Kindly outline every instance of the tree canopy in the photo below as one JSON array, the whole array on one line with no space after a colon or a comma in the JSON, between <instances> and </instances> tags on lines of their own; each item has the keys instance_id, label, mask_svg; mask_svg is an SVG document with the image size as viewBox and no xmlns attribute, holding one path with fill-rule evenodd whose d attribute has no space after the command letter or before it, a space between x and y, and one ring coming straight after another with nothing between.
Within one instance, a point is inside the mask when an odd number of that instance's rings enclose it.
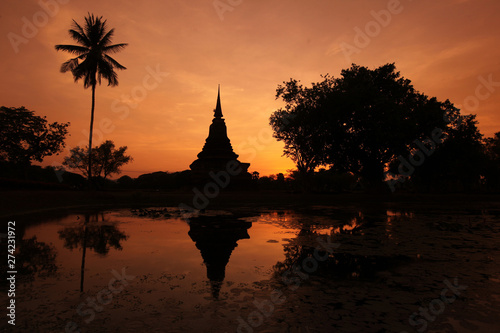
<instances>
[{"instance_id":1,"label":"tree canopy","mask_svg":"<svg viewBox=\"0 0 500 333\"><path fill-rule=\"evenodd\" d=\"M94 165L92 172L92 177L102 177L105 179L112 174L119 174L122 166L132 161L132 157L125 154L128 146L123 146L116 149L113 141L107 140L99 146L94 147L92 150L92 165ZM88 178L88 147L82 148L78 146L70 150L70 156L64 158L63 165L73 169L79 170Z\"/></svg>"},{"instance_id":2,"label":"tree canopy","mask_svg":"<svg viewBox=\"0 0 500 333\"><path fill-rule=\"evenodd\" d=\"M395 64L386 64L373 70L353 64L351 68L342 70L340 77L335 78L327 74L322 76L323 80L305 88L296 80L292 79L277 88L276 98L280 98L287 104L271 115L270 122L276 138L285 143L284 154L293 160L302 174L310 173L320 166L327 166L339 172L348 172L358 175L370 183L382 182L391 163L397 162L399 156L406 156L415 150L415 141L424 141L436 129L442 129L444 137L451 133L460 114L450 101L439 102L436 97L429 97L414 88L410 80L403 77L396 70ZM480 140L477 129L469 127L473 131L470 135L472 140ZM443 115L454 114L453 123Z\"/></svg>"},{"instance_id":3,"label":"tree canopy","mask_svg":"<svg viewBox=\"0 0 500 333\"><path fill-rule=\"evenodd\" d=\"M70 36L79 45L74 45L60 44L55 46L56 50L64 51L77 56L68 60L61 65L61 72L71 71L76 82L83 78L84 88L93 87L98 83L101 84L101 77L108 81L108 85L113 86L119 85L115 69L127 69L109 55L120 51L128 45L125 43L111 44L114 33L114 28L108 30L107 25L107 21L102 19L102 17L97 17L92 14L88 14L85 18L85 24L83 27L73 20L73 27L68 31Z\"/></svg>"},{"instance_id":4,"label":"tree canopy","mask_svg":"<svg viewBox=\"0 0 500 333\"><path fill-rule=\"evenodd\" d=\"M45 117L37 116L34 111L30 111L24 107L8 107L2 106L0 109L0 162L6 163L17 166L26 167L32 164L30 162L42 162L45 157L61 152L65 145L65 141L68 130L69 123L49 123Z\"/></svg>"}]
</instances>

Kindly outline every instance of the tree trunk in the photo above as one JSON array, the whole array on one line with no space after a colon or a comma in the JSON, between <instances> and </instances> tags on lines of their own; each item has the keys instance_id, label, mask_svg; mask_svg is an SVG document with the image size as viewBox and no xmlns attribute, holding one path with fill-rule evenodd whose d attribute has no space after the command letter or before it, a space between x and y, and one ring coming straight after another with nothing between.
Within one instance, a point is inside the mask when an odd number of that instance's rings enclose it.
<instances>
[{"instance_id":1,"label":"tree trunk","mask_svg":"<svg viewBox=\"0 0 500 333\"><path fill-rule=\"evenodd\" d=\"M89 138L88 159L89 159L88 164L88 180L89 188L92 188L92 181L91 183L92 175L92 149L93 127L94 120L95 98L95 90L96 86L95 82L92 86L92 97L91 116Z\"/></svg>"}]
</instances>

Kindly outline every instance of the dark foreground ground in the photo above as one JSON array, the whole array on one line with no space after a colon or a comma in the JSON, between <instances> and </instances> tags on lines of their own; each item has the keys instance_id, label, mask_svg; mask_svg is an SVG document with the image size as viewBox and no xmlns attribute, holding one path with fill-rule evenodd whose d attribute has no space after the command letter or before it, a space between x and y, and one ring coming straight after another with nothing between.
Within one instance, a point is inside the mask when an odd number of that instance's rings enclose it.
<instances>
[{"instance_id":1,"label":"dark foreground ground","mask_svg":"<svg viewBox=\"0 0 500 333\"><path fill-rule=\"evenodd\" d=\"M298 193L290 193L283 191L229 191L221 192L212 198L202 197L190 190L180 191L143 191L139 190L121 191L56 191L28 190L10 191L0 190L0 217L8 218L19 215L55 211L61 212L77 208L129 208L163 206L178 206L182 204L188 208L225 209L237 207L282 209L302 206L347 204L356 205L360 204L365 205L387 203L396 203L413 207L421 205L438 207L442 205L463 207L468 205L477 208L485 208L500 203L500 194L414 194L402 193L388 194L354 193L332 194Z\"/></svg>"}]
</instances>

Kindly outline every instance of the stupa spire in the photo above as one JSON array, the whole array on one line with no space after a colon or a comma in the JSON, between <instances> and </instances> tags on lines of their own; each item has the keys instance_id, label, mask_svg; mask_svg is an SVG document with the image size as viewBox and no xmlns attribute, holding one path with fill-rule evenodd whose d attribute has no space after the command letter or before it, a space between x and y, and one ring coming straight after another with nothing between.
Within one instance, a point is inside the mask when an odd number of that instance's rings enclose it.
<instances>
[{"instance_id":1,"label":"stupa spire","mask_svg":"<svg viewBox=\"0 0 500 333\"><path fill-rule=\"evenodd\" d=\"M214 110L214 117L209 128L209 132L202 150L197 156L198 158L189 166L193 173L193 182L203 183L211 182L211 173L222 171L226 172L231 164L238 166L241 171L239 174L231 177L231 185L233 186L239 182L248 184L251 180L251 176L248 172L249 163L243 163L237 160L238 156L233 150L230 140L228 137L226 125L222 113L220 98L220 86L219 84L216 108Z\"/></svg>"},{"instance_id":2,"label":"stupa spire","mask_svg":"<svg viewBox=\"0 0 500 333\"><path fill-rule=\"evenodd\" d=\"M221 118L223 117L221 108L220 95L220 83L218 86L218 94L216 107L214 111L214 117L217 118Z\"/></svg>"}]
</instances>

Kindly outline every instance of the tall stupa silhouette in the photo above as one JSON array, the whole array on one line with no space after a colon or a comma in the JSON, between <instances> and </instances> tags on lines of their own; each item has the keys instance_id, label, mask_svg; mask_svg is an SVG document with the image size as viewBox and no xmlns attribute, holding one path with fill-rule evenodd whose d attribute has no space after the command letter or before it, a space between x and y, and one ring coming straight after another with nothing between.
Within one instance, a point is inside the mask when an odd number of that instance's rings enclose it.
<instances>
[{"instance_id":1,"label":"tall stupa silhouette","mask_svg":"<svg viewBox=\"0 0 500 333\"><path fill-rule=\"evenodd\" d=\"M211 292L213 298L218 300L220 292L225 276L225 271L231 255L234 249L238 246L237 242L241 239L249 239L248 229L252 226L253 223L234 219L234 217L218 216L204 216L191 219L190 224L190 229L188 234L195 243L200 252L207 270L207 277L210 282Z\"/></svg>"},{"instance_id":2,"label":"tall stupa silhouette","mask_svg":"<svg viewBox=\"0 0 500 333\"><path fill-rule=\"evenodd\" d=\"M230 140L227 134L227 128L222 113L220 97L220 84L219 86L216 107L214 110L214 117L210 126L208 136L202 150L197 156L198 157L190 166L192 173L193 181L200 182L210 179L210 173L213 173L227 170L228 164L232 162L232 169L241 170L237 175L231 175L231 183L243 183L251 180L251 175L247 171L250 165L249 163L243 163L237 160L238 156L233 150Z\"/></svg>"}]
</instances>

